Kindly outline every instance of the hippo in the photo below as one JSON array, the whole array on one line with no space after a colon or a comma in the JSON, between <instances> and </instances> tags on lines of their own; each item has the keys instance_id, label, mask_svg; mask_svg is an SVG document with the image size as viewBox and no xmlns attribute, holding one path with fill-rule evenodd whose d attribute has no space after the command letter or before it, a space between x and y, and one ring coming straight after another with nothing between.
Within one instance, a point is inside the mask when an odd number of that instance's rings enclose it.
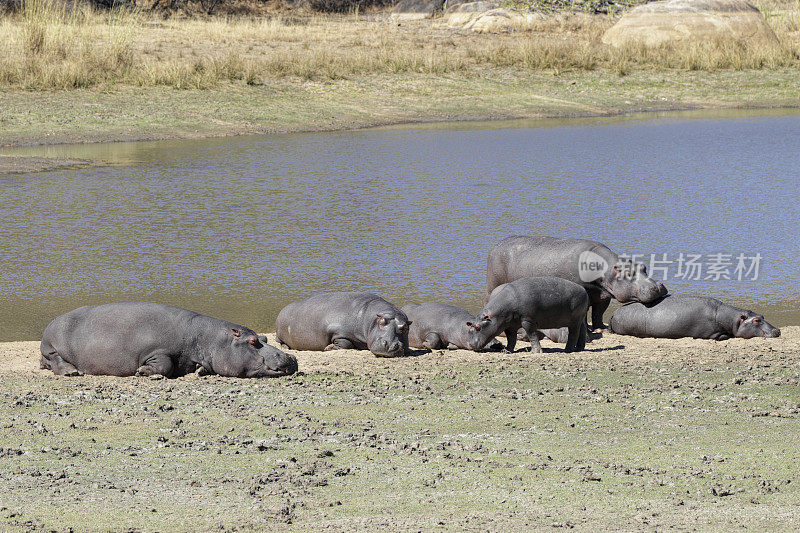
<instances>
[{"instance_id":1,"label":"hippo","mask_svg":"<svg viewBox=\"0 0 800 533\"><path fill-rule=\"evenodd\" d=\"M224 376L253 378L287 376L298 370L296 358L268 344L265 337L246 327L181 308L156 303L136 302L132 303L115 303L81 307L55 318L45 329L41 343L41 368L51 370L58 375L73 376L87 374L121 376L148 376L157 374L172 378L194 372Z\"/></svg>"},{"instance_id":2,"label":"hippo","mask_svg":"<svg viewBox=\"0 0 800 533\"><path fill-rule=\"evenodd\" d=\"M405 306L401 309L412 322L409 332L409 346L416 348L425 348L432 350L445 348L450 349L461 349L476 350L476 347L470 344L470 330L467 324L474 317L467 310L453 305L437 303L413 303ZM497 339L492 339L485 344L485 349L492 351L502 350L503 346Z\"/></svg>"},{"instance_id":3,"label":"hippo","mask_svg":"<svg viewBox=\"0 0 800 533\"><path fill-rule=\"evenodd\" d=\"M592 328L599 331L606 328L602 320L612 298L622 302L652 302L667 294L667 289L662 283L649 277L643 264L622 259L600 242L580 239L557 238L541 236L514 236L503 240L491 249L487 263L487 302L493 289L500 285L523 277L534 276L551 276L560 277L577 283L585 288L590 298Z\"/></svg>"},{"instance_id":4,"label":"hippo","mask_svg":"<svg viewBox=\"0 0 800 533\"><path fill-rule=\"evenodd\" d=\"M541 329L537 330L537 336L540 341L546 337L556 343L566 344L568 337L568 326L559 328ZM588 343L596 339L602 338L602 333L598 332L587 332L586 341ZM529 338L524 329L520 328L517 332L517 340L529 341ZM505 283L494 288L489 296L489 300L505 286ZM501 335L505 335L503 332Z\"/></svg>"},{"instance_id":5,"label":"hippo","mask_svg":"<svg viewBox=\"0 0 800 533\"><path fill-rule=\"evenodd\" d=\"M393 304L374 294L366 292L338 292L318 294L290 304L281 310L276 320L277 338L282 345L298 350L370 349L378 357L395 357L404 355L409 350L408 333L411 323L405 314Z\"/></svg>"},{"instance_id":6,"label":"hippo","mask_svg":"<svg viewBox=\"0 0 800 533\"><path fill-rule=\"evenodd\" d=\"M565 352L582 351L585 347L587 331L585 323L589 302L588 293L578 284L562 278L546 276L548 277L523 277L508 283L494 294L473 322L467 324L473 337L472 345L479 349L501 330L505 332L507 339L507 351L513 351L517 338L517 330L521 328L527 333L531 343L531 352L538 353L542 351L537 330L568 326L568 336Z\"/></svg>"},{"instance_id":7,"label":"hippo","mask_svg":"<svg viewBox=\"0 0 800 533\"><path fill-rule=\"evenodd\" d=\"M639 337L672 338L690 337L700 339L726 340L732 337L746 338L761 337L775 338L780 336L780 330L767 322L762 315L735 307L710 297L683 295L669 295L658 301L649 304L633 303L622 306L613 313L610 320L610 329L614 333Z\"/></svg>"}]
</instances>

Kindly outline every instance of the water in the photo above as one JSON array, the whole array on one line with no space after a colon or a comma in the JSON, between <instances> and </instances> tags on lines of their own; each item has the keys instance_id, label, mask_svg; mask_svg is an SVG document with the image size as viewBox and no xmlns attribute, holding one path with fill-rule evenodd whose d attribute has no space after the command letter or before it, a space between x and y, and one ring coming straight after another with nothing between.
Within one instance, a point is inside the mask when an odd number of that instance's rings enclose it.
<instances>
[{"instance_id":1,"label":"water","mask_svg":"<svg viewBox=\"0 0 800 533\"><path fill-rule=\"evenodd\" d=\"M720 253L761 257L758 280L676 280L676 264L669 265L665 280L671 291L710 294L759 311L777 325L800 324L798 247L800 192L800 116L796 112L734 113L712 117L698 113L619 118L420 126L343 132L8 150L4 152L105 159L111 165L0 177L0 340L36 339L52 317L84 304L128 300L148 300L178 305L268 331L283 304L319 291L371 290L401 305L411 301L443 301L478 310L484 293L486 255L492 244L513 233L595 238L619 252L666 255Z\"/></svg>"}]
</instances>

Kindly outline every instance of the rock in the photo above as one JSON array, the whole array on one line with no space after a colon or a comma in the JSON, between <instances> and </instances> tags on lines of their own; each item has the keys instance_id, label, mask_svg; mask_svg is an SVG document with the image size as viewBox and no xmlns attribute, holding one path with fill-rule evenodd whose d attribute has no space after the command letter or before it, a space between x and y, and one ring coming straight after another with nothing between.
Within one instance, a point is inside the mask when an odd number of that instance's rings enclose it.
<instances>
[{"instance_id":1,"label":"rock","mask_svg":"<svg viewBox=\"0 0 800 533\"><path fill-rule=\"evenodd\" d=\"M470 13L479 13L488 11L499 8L499 3L492 1L468 1L466 2L458 0L446 0L444 6L444 14L459 13L465 12Z\"/></svg>"},{"instance_id":2,"label":"rock","mask_svg":"<svg viewBox=\"0 0 800 533\"><path fill-rule=\"evenodd\" d=\"M470 29L478 33L497 33L511 31L521 29L528 25L528 19L524 14L506 9L502 8L498 8L483 12L459 12L451 13L448 17L447 23L450 28Z\"/></svg>"},{"instance_id":3,"label":"rock","mask_svg":"<svg viewBox=\"0 0 800 533\"><path fill-rule=\"evenodd\" d=\"M402 0L392 9L391 18L397 20L414 20L427 18L431 17L434 13L442 11L444 0Z\"/></svg>"},{"instance_id":4,"label":"rock","mask_svg":"<svg viewBox=\"0 0 800 533\"><path fill-rule=\"evenodd\" d=\"M749 45L759 41L778 45L778 39L758 9L745 0L663 0L639 6L627 13L603 35L603 42L617 47L641 44L648 47L657 47L663 44L691 41L699 42L720 39L746 40Z\"/></svg>"}]
</instances>

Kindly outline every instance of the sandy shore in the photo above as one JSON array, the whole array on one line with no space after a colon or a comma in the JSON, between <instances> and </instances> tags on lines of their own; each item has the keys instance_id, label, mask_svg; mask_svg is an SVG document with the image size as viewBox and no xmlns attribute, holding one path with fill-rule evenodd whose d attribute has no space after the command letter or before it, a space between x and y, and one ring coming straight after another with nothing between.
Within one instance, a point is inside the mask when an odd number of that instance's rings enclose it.
<instances>
[{"instance_id":1,"label":"sandy shore","mask_svg":"<svg viewBox=\"0 0 800 533\"><path fill-rule=\"evenodd\" d=\"M367 351L341 350L334 352L290 351L298 357L300 371L307 373L325 373L345 370L358 374L383 373L392 369L427 371L436 371L443 366L455 367L461 364L471 364L489 359L500 362L516 361L522 358L532 361L554 362L569 364L616 362L637 364L645 364L662 362L700 368L707 364L734 363L741 364L766 358L788 368L800 369L800 326L782 327L782 336L777 339L732 339L724 341L689 339L643 339L606 333L603 338L590 343L584 352L567 354L562 351L563 347L548 340L542 341L544 354L531 354L527 351L529 344L520 341L514 354L480 353L464 350L427 351L415 350L410 357L393 359L379 358ZM0 342L0 375L53 376L51 371L39 369L39 341ZM275 334L267 334L270 341L275 344ZM196 379L192 375L181 379ZM114 380L119 378L90 378Z\"/></svg>"}]
</instances>

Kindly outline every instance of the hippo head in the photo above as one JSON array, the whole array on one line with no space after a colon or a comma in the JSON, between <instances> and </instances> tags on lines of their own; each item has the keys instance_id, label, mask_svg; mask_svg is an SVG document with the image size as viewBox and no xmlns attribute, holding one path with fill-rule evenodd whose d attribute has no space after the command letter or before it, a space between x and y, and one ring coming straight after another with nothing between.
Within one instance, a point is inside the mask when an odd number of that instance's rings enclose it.
<instances>
[{"instance_id":1,"label":"hippo head","mask_svg":"<svg viewBox=\"0 0 800 533\"><path fill-rule=\"evenodd\" d=\"M467 348L474 351L479 351L483 349L490 340L497 334L498 326L498 322L496 317L492 316L491 312L481 312L474 321L466 322L467 334Z\"/></svg>"},{"instance_id":2,"label":"hippo head","mask_svg":"<svg viewBox=\"0 0 800 533\"><path fill-rule=\"evenodd\" d=\"M619 262L611 268L607 269L600 281L600 285L617 300L622 303L633 302L649 303L657 300L667 294L667 289L662 282L652 279L648 275L644 264L628 260Z\"/></svg>"},{"instance_id":3,"label":"hippo head","mask_svg":"<svg viewBox=\"0 0 800 533\"><path fill-rule=\"evenodd\" d=\"M767 322L762 315L749 311L745 311L739 317L733 333L736 337L748 339L755 337L762 337L773 338L780 337L780 330Z\"/></svg>"},{"instance_id":4,"label":"hippo head","mask_svg":"<svg viewBox=\"0 0 800 533\"><path fill-rule=\"evenodd\" d=\"M204 360L202 365L217 374L224 376L253 378L286 376L295 373L298 367L296 358L268 344L265 336L256 334L247 328L233 327L226 334L221 348L211 352L210 361Z\"/></svg>"},{"instance_id":5,"label":"hippo head","mask_svg":"<svg viewBox=\"0 0 800 533\"><path fill-rule=\"evenodd\" d=\"M367 333L367 343L369 350L379 357L396 357L404 355L408 348L408 333L411 323L404 314L400 313L385 312L383 313L378 313Z\"/></svg>"}]
</instances>

